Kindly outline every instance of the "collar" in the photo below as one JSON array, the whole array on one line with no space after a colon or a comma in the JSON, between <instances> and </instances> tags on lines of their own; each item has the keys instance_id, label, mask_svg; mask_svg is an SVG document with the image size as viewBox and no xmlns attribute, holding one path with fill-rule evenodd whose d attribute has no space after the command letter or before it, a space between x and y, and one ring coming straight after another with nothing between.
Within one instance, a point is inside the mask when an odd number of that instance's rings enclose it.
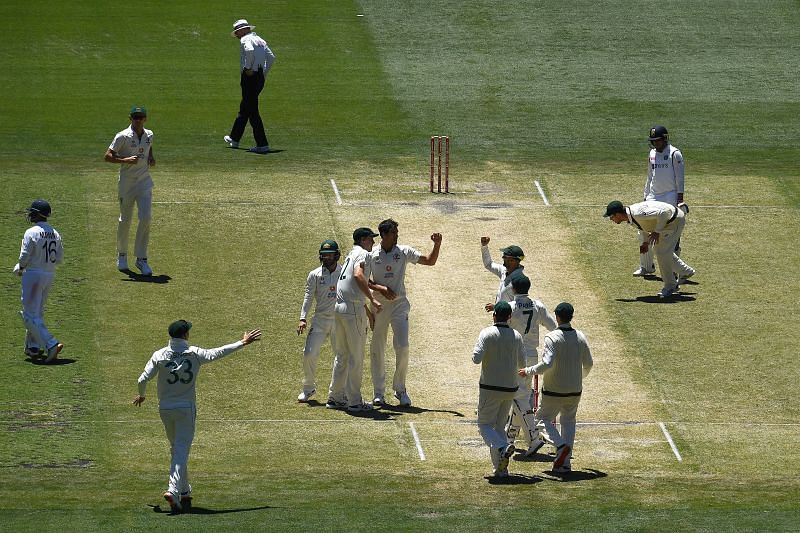
<instances>
[{"instance_id":1,"label":"collar","mask_svg":"<svg viewBox=\"0 0 800 533\"><path fill-rule=\"evenodd\" d=\"M559 329L563 331L571 331L575 330L573 329L570 322L569 322L558 325L558 329Z\"/></svg>"},{"instance_id":2,"label":"collar","mask_svg":"<svg viewBox=\"0 0 800 533\"><path fill-rule=\"evenodd\" d=\"M493 325L499 328L509 328L507 322L498 322Z\"/></svg>"},{"instance_id":3,"label":"collar","mask_svg":"<svg viewBox=\"0 0 800 533\"><path fill-rule=\"evenodd\" d=\"M169 347L171 351L178 353L182 353L188 350L190 346L188 340L183 339L179 338L170 338Z\"/></svg>"}]
</instances>

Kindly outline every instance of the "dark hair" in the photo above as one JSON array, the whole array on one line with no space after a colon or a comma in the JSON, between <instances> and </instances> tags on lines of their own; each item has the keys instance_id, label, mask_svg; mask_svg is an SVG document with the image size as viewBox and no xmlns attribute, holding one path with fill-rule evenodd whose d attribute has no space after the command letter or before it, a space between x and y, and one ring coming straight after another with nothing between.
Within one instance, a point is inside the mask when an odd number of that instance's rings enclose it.
<instances>
[{"instance_id":1,"label":"dark hair","mask_svg":"<svg viewBox=\"0 0 800 533\"><path fill-rule=\"evenodd\" d=\"M394 229L398 228L399 224L392 219L387 219L379 223L378 227L379 233L382 236Z\"/></svg>"},{"instance_id":2,"label":"dark hair","mask_svg":"<svg viewBox=\"0 0 800 533\"><path fill-rule=\"evenodd\" d=\"M511 281L511 285L515 293L520 294L526 294L529 292L531 284L530 279L526 276L520 276L518 277L513 277Z\"/></svg>"}]
</instances>

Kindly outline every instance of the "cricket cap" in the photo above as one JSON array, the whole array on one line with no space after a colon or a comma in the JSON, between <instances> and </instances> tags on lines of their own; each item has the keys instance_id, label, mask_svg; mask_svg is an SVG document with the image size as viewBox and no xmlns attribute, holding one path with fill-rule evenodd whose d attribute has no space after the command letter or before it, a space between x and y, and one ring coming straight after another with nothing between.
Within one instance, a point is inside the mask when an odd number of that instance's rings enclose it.
<instances>
[{"instance_id":1,"label":"cricket cap","mask_svg":"<svg viewBox=\"0 0 800 533\"><path fill-rule=\"evenodd\" d=\"M192 323L185 320L178 320L170 324L168 331L170 337L175 338L179 338L184 336L192 327Z\"/></svg>"},{"instance_id":2,"label":"cricket cap","mask_svg":"<svg viewBox=\"0 0 800 533\"><path fill-rule=\"evenodd\" d=\"M501 301L494 305L494 314L499 318L507 318L511 315L512 311L509 303L505 301Z\"/></svg>"},{"instance_id":3,"label":"cricket cap","mask_svg":"<svg viewBox=\"0 0 800 533\"><path fill-rule=\"evenodd\" d=\"M26 212L29 214L34 214L34 213L46 218L50 216L51 212L51 206L46 200L38 199L33 201L29 208L26 208Z\"/></svg>"},{"instance_id":4,"label":"cricket cap","mask_svg":"<svg viewBox=\"0 0 800 533\"><path fill-rule=\"evenodd\" d=\"M565 320L570 321L574 314L574 309L571 304L566 302L562 302L557 305L555 309L555 314L561 318Z\"/></svg>"},{"instance_id":5,"label":"cricket cap","mask_svg":"<svg viewBox=\"0 0 800 533\"><path fill-rule=\"evenodd\" d=\"M614 214L619 213L624 213L625 209L623 203L617 200L615 200L610 202L607 206L606 211L603 217L609 217Z\"/></svg>"},{"instance_id":6,"label":"cricket cap","mask_svg":"<svg viewBox=\"0 0 800 533\"><path fill-rule=\"evenodd\" d=\"M329 239L322 242L320 246L319 252L320 254L335 253L339 252L339 247L337 242Z\"/></svg>"},{"instance_id":7,"label":"cricket cap","mask_svg":"<svg viewBox=\"0 0 800 533\"><path fill-rule=\"evenodd\" d=\"M370 229L371 228L362 227L357 229L353 233L353 240L355 244L358 244L363 238L368 237L376 237L379 235Z\"/></svg>"},{"instance_id":8,"label":"cricket cap","mask_svg":"<svg viewBox=\"0 0 800 533\"><path fill-rule=\"evenodd\" d=\"M511 257L521 261L524 259L524 252L520 247L515 245L511 245L500 250L504 257Z\"/></svg>"},{"instance_id":9,"label":"cricket cap","mask_svg":"<svg viewBox=\"0 0 800 533\"><path fill-rule=\"evenodd\" d=\"M139 105L135 105L131 107L130 111L130 115L132 116L136 114L139 114L147 116L147 111L145 107Z\"/></svg>"}]
</instances>

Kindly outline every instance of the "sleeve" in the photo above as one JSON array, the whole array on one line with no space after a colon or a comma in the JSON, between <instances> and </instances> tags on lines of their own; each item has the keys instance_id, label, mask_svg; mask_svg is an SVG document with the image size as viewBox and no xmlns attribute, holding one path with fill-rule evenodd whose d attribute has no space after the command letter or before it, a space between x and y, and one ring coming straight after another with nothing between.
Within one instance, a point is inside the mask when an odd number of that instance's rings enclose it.
<instances>
[{"instance_id":1,"label":"sleeve","mask_svg":"<svg viewBox=\"0 0 800 533\"><path fill-rule=\"evenodd\" d=\"M589 375L593 367L593 360L589 346L586 337L580 332L581 344L581 352L582 374L584 378Z\"/></svg>"},{"instance_id":2,"label":"sleeve","mask_svg":"<svg viewBox=\"0 0 800 533\"><path fill-rule=\"evenodd\" d=\"M675 183L675 191L680 194L684 193L684 176L685 166L683 157L681 151L676 149L672 155L673 168Z\"/></svg>"},{"instance_id":3,"label":"sleeve","mask_svg":"<svg viewBox=\"0 0 800 533\"><path fill-rule=\"evenodd\" d=\"M643 200L646 200L651 191L652 183L654 172L650 161L653 151L651 150L648 156L648 160L647 175L643 195Z\"/></svg>"},{"instance_id":4,"label":"sleeve","mask_svg":"<svg viewBox=\"0 0 800 533\"><path fill-rule=\"evenodd\" d=\"M305 320L309 311L315 295L316 280L316 276L314 276L314 271L311 271L308 276L306 282L303 302L301 307L300 316L300 320Z\"/></svg>"},{"instance_id":5,"label":"sleeve","mask_svg":"<svg viewBox=\"0 0 800 533\"><path fill-rule=\"evenodd\" d=\"M422 255L420 251L408 246L404 246L402 249L408 261L413 264L417 264Z\"/></svg>"},{"instance_id":6,"label":"sleeve","mask_svg":"<svg viewBox=\"0 0 800 533\"><path fill-rule=\"evenodd\" d=\"M515 331L516 345L517 352L516 357L516 369L523 368L525 365L525 358L524 341L522 335L519 334L519 332Z\"/></svg>"},{"instance_id":7,"label":"sleeve","mask_svg":"<svg viewBox=\"0 0 800 533\"><path fill-rule=\"evenodd\" d=\"M20 254L18 262L20 269L25 269L30 261L30 252L31 240L32 240L27 231L23 237L21 247Z\"/></svg>"},{"instance_id":8,"label":"sleeve","mask_svg":"<svg viewBox=\"0 0 800 533\"><path fill-rule=\"evenodd\" d=\"M504 269L505 268L501 265L492 261L491 255L489 251L488 246L482 246L481 249L483 263L486 269L494 274L499 277L502 277Z\"/></svg>"},{"instance_id":9,"label":"sleeve","mask_svg":"<svg viewBox=\"0 0 800 533\"><path fill-rule=\"evenodd\" d=\"M56 264L60 264L63 263L64 257L64 251L62 238L58 232L55 232L57 237Z\"/></svg>"},{"instance_id":10,"label":"sleeve","mask_svg":"<svg viewBox=\"0 0 800 533\"><path fill-rule=\"evenodd\" d=\"M553 366L555 354L552 338L548 336L545 336L543 354L540 362L533 366L526 369L526 373L531 374L541 374Z\"/></svg>"},{"instance_id":11,"label":"sleeve","mask_svg":"<svg viewBox=\"0 0 800 533\"><path fill-rule=\"evenodd\" d=\"M197 354L199 362L202 364L212 362L222 358L242 348L245 345L240 341L212 349L206 349L198 347L190 347L190 351Z\"/></svg>"},{"instance_id":12,"label":"sleeve","mask_svg":"<svg viewBox=\"0 0 800 533\"><path fill-rule=\"evenodd\" d=\"M476 364L480 364L482 361L485 349L485 334L483 330L479 335L473 350L472 361Z\"/></svg>"},{"instance_id":13,"label":"sleeve","mask_svg":"<svg viewBox=\"0 0 800 533\"><path fill-rule=\"evenodd\" d=\"M276 57L269 47L265 41L264 45L265 51L265 58L264 75L266 76L275 61Z\"/></svg>"},{"instance_id":14,"label":"sleeve","mask_svg":"<svg viewBox=\"0 0 800 533\"><path fill-rule=\"evenodd\" d=\"M143 372L138 379L138 388L140 396L146 396L146 391L147 383L157 374L158 368L156 364L156 355L155 352L146 365Z\"/></svg>"},{"instance_id":15,"label":"sleeve","mask_svg":"<svg viewBox=\"0 0 800 533\"><path fill-rule=\"evenodd\" d=\"M242 49L244 57L244 62L243 69L254 70L255 65L254 64L255 59L254 48L253 43L249 39L245 39L242 43Z\"/></svg>"},{"instance_id":16,"label":"sleeve","mask_svg":"<svg viewBox=\"0 0 800 533\"><path fill-rule=\"evenodd\" d=\"M553 331L558 326L553 316L548 312L546 308L541 302L537 302L537 306L539 310L539 323L543 326L549 331Z\"/></svg>"},{"instance_id":17,"label":"sleeve","mask_svg":"<svg viewBox=\"0 0 800 533\"><path fill-rule=\"evenodd\" d=\"M118 133L114 138L108 148L114 152L114 153L118 153L121 149L124 143L124 136Z\"/></svg>"}]
</instances>

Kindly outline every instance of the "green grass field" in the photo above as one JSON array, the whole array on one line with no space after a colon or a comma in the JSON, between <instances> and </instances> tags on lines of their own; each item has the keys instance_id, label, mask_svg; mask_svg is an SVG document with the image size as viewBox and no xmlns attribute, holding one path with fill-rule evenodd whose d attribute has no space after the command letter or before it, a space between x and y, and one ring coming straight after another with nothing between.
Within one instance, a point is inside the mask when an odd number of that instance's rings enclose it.
<instances>
[{"instance_id":1,"label":"green grass field","mask_svg":"<svg viewBox=\"0 0 800 533\"><path fill-rule=\"evenodd\" d=\"M795 1L593 2L246 1L231 8L220 2L145 2L123 7L93 0L77 4L9 0L0 5L0 180L1 309L0 344L0 523L5 531L78 530L519 530L710 531L797 530L800 522L800 411L796 357L800 285L800 147L800 3ZM588 335L596 361L581 405L572 478L556 479L545 462L512 461L513 484L491 486L483 478L491 466L474 422L479 370L469 359L477 333L491 320L481 309L493 296L497 281L481 265L479 239L489 234L493 250L514 242L523 246L533 291L551 309L562 299L576 304L575 325ZM443 251L435 268L411 268L407 278L411 311L411 409L388 408L364 418L299 403L302 339L294 334L306 273L315 266L320 241L334 237L348 250L352 229L390 217L400 221L400 242L429 252L431 232L444 233ZM190 462L196 513L176 517L154 511L166 486L169 455L152 383L147 403L133 408L137 377L151 353L167 342L166 326L178 317L193 321L192 343L211 348L238 338L246 328L263 327L264 340L204 370L198 386L198 425ZM687 201L692 205L682 255L699 272L675 302L655 302L659 283L631 277L637 261L635 232L601 218L609 200L639 201L646 173L647 131L653 123L665 123L687 160ZM115 270L116 170L102 156L133 102L147 105L157 161L150 261L162 283L137 282ZM66 345L61 366L33 366L22 354L23 327L19 317L19 280L11 274L27 224L22 212L37 196L49 199L67 251L47 307L48 325ZM229 35L231 23L244 16L254 24L278 57L260 101L273 153L262 157L223 145L238 106L238 44ZM434 133L451 136L451 195L427 193L428 137ZM327 344L320 361L317 401L324 403L332 356ZM679 462L659 424L675 439ZM372 392L367 362L363 392Z\"/></svg>"}]
</instances>

